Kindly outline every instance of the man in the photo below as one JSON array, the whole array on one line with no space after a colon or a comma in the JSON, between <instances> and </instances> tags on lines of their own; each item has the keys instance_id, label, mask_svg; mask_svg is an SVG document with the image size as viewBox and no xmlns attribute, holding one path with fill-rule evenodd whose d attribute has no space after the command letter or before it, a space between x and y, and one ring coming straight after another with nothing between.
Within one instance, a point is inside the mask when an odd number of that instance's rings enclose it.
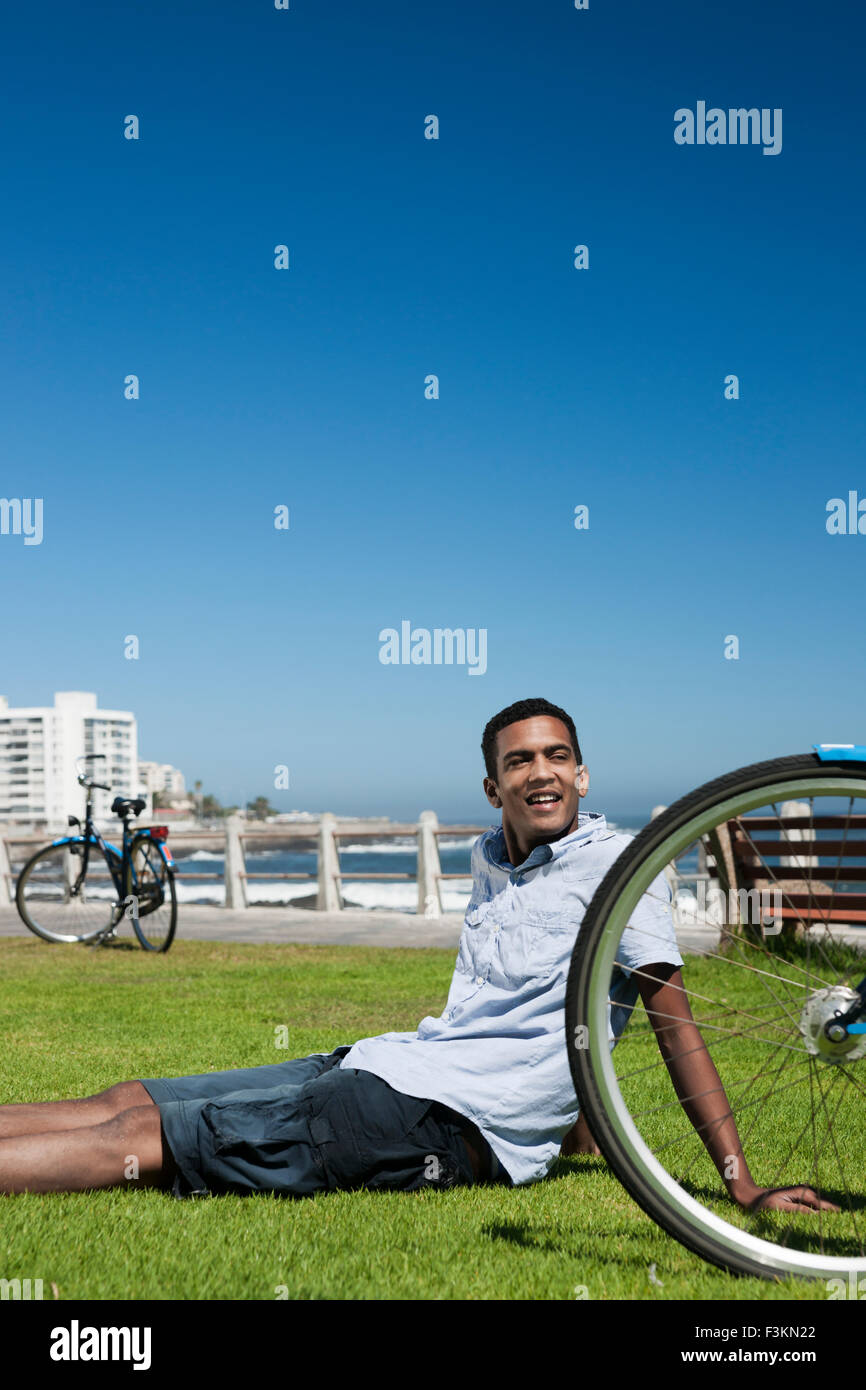
<instances>
[{"instance_id":1,"label":"man","mask_svg":"<svg viewBox=\"0 0 866 1390\"><path fill-rule=\"evenodd\" d=\"M502 815L502 825L480 836L472 852L473 887L445 1010L438 1018L426 1017L414 1033L390 1033L281 1064L182 1078L124 1082L88 1099L0 1106L0 1192L80 1190L118 1185L171 1187L175 1195L267 1191L297 1196L324 1189L445 1187L482 1181L516 1185L544 1179L560 1152L598 1152L579 1115L564 1042L565 987L575 936L596 886L626 843L598 814L579 814L589 783L571 716L544 699L514 703L491 719L484 730L485 794ZM752 1180L720 1079L690 1013L682 982L667 885L660 874L633 914L618 953L624 984L613 1012L626 1021L639 989L678 1095L736 1202L749 1207L835 1209L809 1188L766 1190Z\"/></svg>"}]
</instances>

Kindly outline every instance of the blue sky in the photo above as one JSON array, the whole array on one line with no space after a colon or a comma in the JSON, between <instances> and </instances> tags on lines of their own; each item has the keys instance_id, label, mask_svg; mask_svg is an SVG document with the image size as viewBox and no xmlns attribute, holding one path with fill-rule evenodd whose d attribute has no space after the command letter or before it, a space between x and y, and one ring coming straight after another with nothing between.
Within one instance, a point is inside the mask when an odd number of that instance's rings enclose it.
<instances>
[{"instance_id":1,"label":"blue sky","mask_svg":"<svg viewBox=\"0 0 866 1390\"><path fill-rule=\"evenodd\" d=\"M0 535L5 640L0 690L14 704L48 704L55 689L96 690L101 704L137 713L141 756L171 762L227 801L268 794L277 807L484 820L479 741L487 717L518 698L542 694L572 711L594 782L588 808L638 814L738 765L832 740L866 741L861 632L851 610L863 592L866 537L826 534L827 500L866 488L862 419L863 223L862 12L854 6L732 2L721 11L682 3L562 3L324 4L293 0L291 9L219 1L10 11L0 65L5 210L0 232L2 496L44 498L43 544ZM783 148L675 145L674 111L697 104L783 109ZM487 629L487 668L381 665L378 633L407 619L415 626ZM273 791L274 765L290 767L290 790ZM740 400L723 399L726 374L739 375ZM290 530L273 529L276 505L290 507ZM274 246L289 245L290 269L274 269ZM572 268L576 244L589 246L589 270ZM140 377L140 400L123 399L127 374ZM424 140L424 117L439 116L440 139ZM140 139L123 139L123 119L139 116ZM574 529L575 505L589 506L589 530ZM440 399L424 399L427 374L439 375ZM123 658L126 634L140 640L138 661ZM726 635L739 637L739 660L724 659Z\"/></svg>"}]
</instances>

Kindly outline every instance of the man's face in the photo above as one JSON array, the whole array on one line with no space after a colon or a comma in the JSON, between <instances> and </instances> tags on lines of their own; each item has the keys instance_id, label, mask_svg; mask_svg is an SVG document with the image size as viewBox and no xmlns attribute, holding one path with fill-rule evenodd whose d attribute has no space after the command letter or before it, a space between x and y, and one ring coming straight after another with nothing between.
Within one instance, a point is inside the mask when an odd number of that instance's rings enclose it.
<instances>
[{"instance_id":1,"label":"man's face","mask_svg":"<svg viewBox=\"0 0 866 1390\"><path fill-rule=\"evenodd\" d=\"M510 725L498 732L496 747L497 780L484 777L484 790L492 805L503 810L503 828L523 850L556 839L576 828L579 802L588 785L588 775L582 772L577 786L577 764L568 729L560 720L550 716L536 716Z\"/></svg>"}]
</instances>

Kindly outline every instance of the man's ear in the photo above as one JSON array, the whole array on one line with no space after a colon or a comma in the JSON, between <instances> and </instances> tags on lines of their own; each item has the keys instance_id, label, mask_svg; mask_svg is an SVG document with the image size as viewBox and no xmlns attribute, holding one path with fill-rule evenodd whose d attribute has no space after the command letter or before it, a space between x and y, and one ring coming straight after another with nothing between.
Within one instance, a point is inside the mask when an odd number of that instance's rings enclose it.
<instances>
[{"instance_id":1,"label":"man's ear","mask_svg":"<svg viewBox=\"0 0 866 1390\"><path fill-rule=\"evenodd\" d=\"M588 768L584 765L581 770L577 775L575 784L581 797L585 796L589 790L590 782L590 777Z\"/></svg>"},{"instance_id":2,"label":"man's ear","mask_svg":"<svg viewBox=\"0 0 866 1390\"><path fill-rule=\"evenodd\" d=\"M499 796L496 784L492 779L486 776L483 780L483 787L485 794L491 805L498 809L502 808L502 802Z\"/></svg>"}]
</instances>

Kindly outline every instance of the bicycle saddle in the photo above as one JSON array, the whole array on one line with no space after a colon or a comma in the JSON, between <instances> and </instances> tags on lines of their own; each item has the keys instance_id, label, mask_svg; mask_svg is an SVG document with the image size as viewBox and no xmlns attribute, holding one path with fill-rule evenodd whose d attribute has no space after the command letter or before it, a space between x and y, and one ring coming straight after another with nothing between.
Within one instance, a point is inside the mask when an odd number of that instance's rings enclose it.
<instances>
[{"instance_id":1,"label":"bicycle saddle","mask_svg":"<svg viewBox=\"0 0 866 1390\"><path fill-rule=\"evenodd\" d=\"M126 799L117 796L112 803L111 808L112 813L122 817L131 813L136 816L140 815L146 806L146 802L144 798Z\"/></svg>"}]
</instances>

